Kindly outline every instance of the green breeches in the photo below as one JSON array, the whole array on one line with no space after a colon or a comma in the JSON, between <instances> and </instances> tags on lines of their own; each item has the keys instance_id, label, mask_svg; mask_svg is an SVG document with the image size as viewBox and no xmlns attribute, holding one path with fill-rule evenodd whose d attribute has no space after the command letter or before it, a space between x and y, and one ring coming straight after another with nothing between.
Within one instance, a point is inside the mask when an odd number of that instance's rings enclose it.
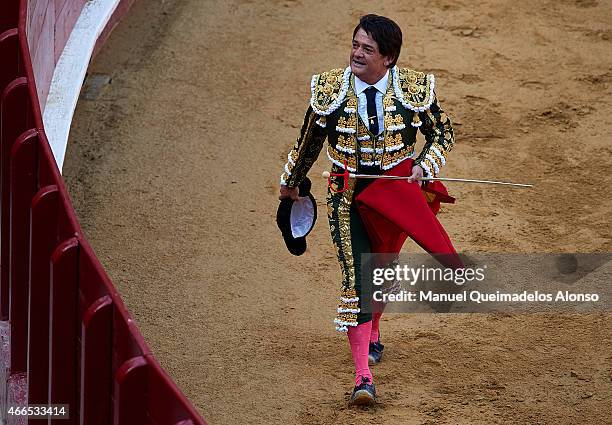
<instances>
[{"instance_id":1,"label":"green breeches","mask_svg":"<svg viewBox=\"0 0 612 425\"><path fill-rule=\"evenodd\" d=\"M363 313L361 307L362 291L361 278L362 254L370 253L371 246L367 232L353 200L370 182L361 180L356 181L352 179L347 190L342 193L335 193L328 189L327 203L328 209L328 216L332 240L336 249L339 263L342 273L341 293L337 318L335 322L340 330L346 330L346 326L354 326L371 320L371 313Z\"/></svg>"}]
</instances>

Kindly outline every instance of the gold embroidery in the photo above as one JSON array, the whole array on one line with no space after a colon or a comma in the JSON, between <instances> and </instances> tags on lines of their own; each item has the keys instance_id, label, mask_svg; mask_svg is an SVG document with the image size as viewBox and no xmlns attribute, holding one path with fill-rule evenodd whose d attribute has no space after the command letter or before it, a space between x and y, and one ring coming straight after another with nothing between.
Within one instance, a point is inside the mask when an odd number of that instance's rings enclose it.
<instances>
[{"instance_id":1,"label":"gold embroidery","mask_svg":"<svg viewBox=\"0 0 612 425\"><path fill-rule=\"evenodd\" d=\"M413 115L412 120L414 126L417 127L421 125L422 125L422 123L420 119L419 114L415 112Z\"/></svg>"},{"instance_id":2,"label":"gold embroidery","mask_svg":"<svg viewBox=\"0 0 612 425\"><path fill-rule=\"evenodd\" d=\"M357 131L358 136L361 137L365 136L369 134L367 128L362 121L363 120L359 120Z\"/></svg>"},{"instance_id":3,"label":"gold embroidery","mask_svg":"<svg viewBox=\"0 0 612 425\"><path fill-rule=\"evenodd\" d=\"M355 281L354 260L352 250L352 244L350 224L350 211L354 189L355 179L351 179L347 190L341 194L341 198L337 209L340 238L338 249L341 250L344 256L344 266L342 269L344 275L341 296L347 299L353 299L357 298L355 287ZM345 325L352 326L357 325L357 314L352 312L337 313L336 322L340 322ZM339 308L344 309L357 310L359 307L358 301L347 302L340 299Z\"/></svg>"},{"instance_id":4,"label":"gold embroidery","mask_svg":"<svg viewBox=\"0 0 612 425\"><path fill-rule=\"evenodd\" d=\"M357 295L355 288L350 288L352 289L343 289L342 293L342 297L347 298L355 298Z\"/></svg>"},{"instance_id":5,"label":"gold embroidery","mask_svg":"<svg viewBox=\"0 0 612 425\"><path fill-rule=\"evenodd\" d=\"M413 146L408 146L396 152L387 153L383 155L382 166L387 167L394 163L402 161L411 156L414 152Z\"/></svg>"},{"instance_id":6,"label":"gold embroidery","mask_svg":"<svg viewBox=\"0 0 612 425\"><path fill-rule=\"evenodd\" d=\"M422 86L419 86L415 84L409 84L408 87L408 91L412 94L416 94L420 93L423 89Z\"/></svg>"},{"instance_id":7,"label":"gold embroidery","mask_svg":"<svg viewBox=\"0 0 612 425\"><path fill-rule=\"evenodd\" d=\"M388 149L392 151L396 150L402 147L403 143L402 134L400 133L393 134L389 133L387 133L385 140L385 147Z\"/></svg>"},{"instance_id":8,"label":"gold embroidery","mask_svg":"<svg viewBox=\"0 0 612 425\"><path fill-rule=\"evenodd\" d=\"M345 192L343 192L338 207L338 222L340 237L340 244L344 255L347 275L345 278L344 286L345 290L355 289L355 284L354 261L352 253L351 233L350 224L350 210L354 189L355 179L350 179L349 186Z\"/></svg>"},{"instance_id":9,"label":"gold embroidery","mask_svg":"<svg viewBox=\"0 0 612 425\"><path fill-rule=\"evenodd\" d=\"M432 163L431 162L428 158L424 158L421 162L422 163L429 168L430 171L433 177L434 175L434 178L436 174Z\"/></svg>"},{"instance_id":10,"label":"gold embroidery","mask_svg":"<svg viewBox=\"0 0 612 425\"><path fill-rule=\"evenodd\" d=\"M317 110L325 111L330 108L332 102L338 98L338 94L342 88L344 69L333 69L319 75L313 88L314 94L313 100L315 101L313 105Z\"/></svg>"},{"instance_id":11,"label":"gold embroidery","mask_svg":"<svg viewBox=\"0 0 612 425\"><path fill-rule=\"evenodd\" d=\"M358 322L357 321L357 314L351 313L339 313L337 316L336 320L340 321L344 323L348 323L350 324L346 326L357 326Z\"/></svg>"},{"instance_id":12,"label":"gold embroidery","mask_svg":"<svg viewBox=\"0 0 612 425\"><path fill-rule=\"evenodd\" d=\"M352 114L348 116L340 116L338 120L337 127L339 132L340 131L350 129L355 129L356 125L356 119L354 114Z\"/></svg>"},{"instance_id":13,"label":"gold embroidery","mask_svg":"<svg viewBox=\"0 0 612 425\"><path fill-rule=\"evenodd\" d=\"M359 141L360 148L367 149L373 149L374 145L374 144L371 138L367 140L365 140Z\"/></svg>"},{"instance_id":14,"label":"gold embroidery","mask_svg":"<svg viewBox=\"0 0 612 425\"><path fill-rule=\"evenodd\" d=\"M335 161L337 161L337 166L341 167L343 166L338 164L343 164L345 159L347 160L347 164L349 168L355 169L357 168L356 163L356 158L354 154L346 154L335 149L328 149L328 152L331 158Z\"/></svg>"},{"instance_id":15,"label":"gold embroidery","mask_svg":"<svg viewBox=\"0 0 612 425\"><path fill-rule=\"evenodd\" d=\"M431 104L433 91L431 90L433 78L430 78L424 73L405 68L399 69L399 75L400 87L403 93L405 102L409 103L413 107L418 108L423 107L427 107Z\"/></svg>"},{"instance_id":16,"label":"gold embroidery","mask_svg":"<svg viewBox=\"0 0 612 425\"><path fill-rule=\"evenodd\" d=\"M448 148L448 149L436 142L432 144L432 148L436 148L444 158L446 160L448 155L448 151L452 150L451 149L450 145Z\"/></svg>"},{"instance_id":17,"label":"gold embroidery","mask_svg":"<svg viewBox=\"0 0 612 425\"><path fill-rule=\"evenodd\" d=\"M393 126L400 126L404 123L403 118L401 114L391 115L393 114L386 114L384 118L385 122L385 128L388 129Z\"/></svg>"},{"instance_id":18,"label":"gold embroidery","mask_svg":"<svg viewBox=\"0 0 612 425\"><path fill-rule=\"evenodd\" d=\"M364 153L362 152L360 156L361 156L360 160L363 162L373 162L375 159L375 157L373 153L369 153L369 152Z\"/></svg>"},{"instance_id":19,"label":"gold embroidery","mask_svg":"<svg viewBox=\"0 0 612 425\"><path fill-rule=\"evenodd\" d=\"M315 115L314 113L310 115L307 126L306 130L304 134L303 140L308 140L309 137L311 132L316 118L316 113ZM309 143L305 143L301 142L303 143L299 143L299 147L296 153L297 157L299 157L302 153L308 144Z\"/></svg>"},{"instance_id":20,"label":"gold embroidery","mask_svg":"<svg viewBox=\"0 0 612 425\"><path fill-rule=\"evenodd\" d=\"M356 137L352 136L339 135L338 139L337 146L343 149L338 149L340 150L344 149L346 150L342 152L346 152L347 149L353 151L354 153L355 147L355 138Z\"/></svg>"},{"instance_id":21,"label":"gold embroidery","mask_svg":"<svg viewBox=\"0 0 612 425\"><path fill-rule=\"evenodd\" d=\"M401 68L399 71L400 80L404 81L403 86L407 84L415 84L420 83L422 84L425 80L425 73L413 70L406 68Z\"/></svg>"}]
</instances>

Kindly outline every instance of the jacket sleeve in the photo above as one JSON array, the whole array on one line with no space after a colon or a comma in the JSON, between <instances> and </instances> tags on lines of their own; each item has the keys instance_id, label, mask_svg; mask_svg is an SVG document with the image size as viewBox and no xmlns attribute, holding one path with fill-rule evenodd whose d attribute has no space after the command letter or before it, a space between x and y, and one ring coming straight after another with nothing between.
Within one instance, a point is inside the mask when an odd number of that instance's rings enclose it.
<instances>
[{"instance_id":1,"label":"jacket sleeve","mask_svg":"<svg viewBox=\"0 0 612 425\"><path fill-rule=\"evenodd\" d=\"M288 156L288 160L280 179L280 184L290 187L297 187L303 180L317 158L321 150L327 135L325 124L325 118L316 114L310 105L305 116L303 125L301 129L300 134Z\"/></svg>"},{"instance_id":2,"label":"jacket sleeve","mask_svg":"<svg viewBox=\"0 0 612 425\"><path fill-rule=\"evenodd\" d=\"M414 164L419 165L423 168L426 177L437 177L442 166L446 164L446 159L454 144L454 138L451 120L442 109L438 102L437 96L434 95L433 101L430 107L426 110L418 114L422 124L419 128L425 139L425 144L423 149L416 159Z\"/></svg>"}]
</instances>

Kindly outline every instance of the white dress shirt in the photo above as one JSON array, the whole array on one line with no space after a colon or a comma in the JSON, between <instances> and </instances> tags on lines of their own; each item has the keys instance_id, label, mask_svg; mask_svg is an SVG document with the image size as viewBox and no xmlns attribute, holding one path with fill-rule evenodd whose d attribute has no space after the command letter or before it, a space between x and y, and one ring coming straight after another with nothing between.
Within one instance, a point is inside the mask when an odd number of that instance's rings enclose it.
<instances>
[{"instance_id":1,"label":"white dress shirt","mask_svg":"<svg viewBox=\"0 0 612 425\"><path fill-rule=\"evenodd\" d=\"M354 81L355 91L358 98L358 112L362 120L369 129L370 124L369 122L367 110L367 102L365 90L371 86L375 87L377 90L375 99L376 101L376 106L379 128L379 132L384 132L384 125L383 96L386 92L388 83L389 71L387 73L377 82L373 85L367 84L355 76Z\"/></svg>"}]
</instances>

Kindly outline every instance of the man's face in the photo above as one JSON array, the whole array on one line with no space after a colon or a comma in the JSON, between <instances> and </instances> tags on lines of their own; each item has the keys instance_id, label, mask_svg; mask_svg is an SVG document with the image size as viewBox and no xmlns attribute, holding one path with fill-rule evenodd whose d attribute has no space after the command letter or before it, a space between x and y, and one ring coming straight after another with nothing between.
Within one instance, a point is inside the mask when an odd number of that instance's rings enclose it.
<instances>
[{"instance_id":1,"label":"man's face","mask_svg":"<svg viewBox=\"0 0 612 425\"><path fill-rule=\"evenodd\" d=\"M355 75L363 81L369 84L374 84L384 76L387 71L387 66L392 62L391 58L384 56L380 54L377 42L372 39L361 27L355 35L352 42L352 47L350 57L350 66L353 73Z\"/></svg>"}]
</instances>

